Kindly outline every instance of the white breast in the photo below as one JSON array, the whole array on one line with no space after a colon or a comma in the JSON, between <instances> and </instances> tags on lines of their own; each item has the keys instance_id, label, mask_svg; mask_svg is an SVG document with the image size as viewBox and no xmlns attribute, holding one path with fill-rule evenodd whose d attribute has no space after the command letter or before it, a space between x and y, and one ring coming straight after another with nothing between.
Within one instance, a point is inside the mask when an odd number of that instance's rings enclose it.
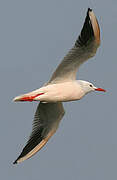
<instances>
[{"instance_id":1,"label":"white breast","mask_svg":"<svg viewBox=\"0 0 117 180\"><path fill-rule=\"evenodd\" d=\"M82 89L81 90L81 86L76 82L78 81L69 81L71 82L67 82L56 84L51 84L43 87L39 89L39 91L44 93L44 94L35 98L35 100L38 100L46 102L59 102L57 101L61 102L70 101L81 99L84 95L84 93Z\"/></svg>"}]
</instances>

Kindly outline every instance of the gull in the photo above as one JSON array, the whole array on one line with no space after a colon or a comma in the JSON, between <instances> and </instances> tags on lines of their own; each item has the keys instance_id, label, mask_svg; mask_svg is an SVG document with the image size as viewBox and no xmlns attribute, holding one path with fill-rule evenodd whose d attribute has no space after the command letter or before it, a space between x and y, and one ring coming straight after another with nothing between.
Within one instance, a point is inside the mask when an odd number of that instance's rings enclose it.
<instances>
[{"instance_id":1,"label":"gull","mask_svg":"<svg viewBox=\"0 0 117 180\"><path fill-rule=\"evenodd\" d=\"M26 145L17 159L13 162L14 164L19 163L31 157L41 149L47 142L56 131L59 125L59 124L65 113L64 108L62 102L72 101L79 100L84 97L87 93L97 91L101 91L105 92L105 90L101 88L98 88L91 83L86 81L80 80L76 80L76 75L77 71L81 64L87 60L95 55L98 48L100 44L100 30L98 22L94 13L92 9L88 8L84 24L82 28L81 32L72 48L64 58L55 71L52 75L51 79L45 84L40 88L31 92L18 96L13 99L15 101L23 101L21 102L28 101L30 102L35 101L40 101L36 110L33 123L32 132Z\"/></svg>"}]
</instances>

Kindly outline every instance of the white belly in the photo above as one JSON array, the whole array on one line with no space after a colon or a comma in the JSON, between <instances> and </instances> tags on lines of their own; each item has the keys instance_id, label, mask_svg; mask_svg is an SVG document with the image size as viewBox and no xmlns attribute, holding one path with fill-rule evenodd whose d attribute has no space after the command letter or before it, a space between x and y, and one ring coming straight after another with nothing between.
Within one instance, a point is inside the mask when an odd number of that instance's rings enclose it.
<instances>
[{"instance_id":1,"label":"white belly","mask_svg":"<svg viewBox=\"0 0 117 180\"><path fill-rule=\"evenodd\" d=\"M38 96L34 99L37 100L45 102L56 102L60 101L58 102L72 101L80 99L84 96L84 94L80 86L77 82L78 81L71 81L73 82L68 82L56 84L51 84L43 87L37 90L40 92L43 92L44 94L40 96Z\"/></svg>"}]
</instances>

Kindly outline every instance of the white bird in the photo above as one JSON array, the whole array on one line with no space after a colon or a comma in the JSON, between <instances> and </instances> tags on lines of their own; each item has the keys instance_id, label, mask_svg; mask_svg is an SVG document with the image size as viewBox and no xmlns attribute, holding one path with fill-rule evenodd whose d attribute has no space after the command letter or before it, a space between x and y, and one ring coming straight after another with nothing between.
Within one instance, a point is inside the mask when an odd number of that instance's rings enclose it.
<instances>
[{"instance_id":1,"label":"white bird","mask_svg":"<svg viewBox=\"0 0 117 180\"><path fill-rule=\"evenodd\" d=\"M77 70L81 64L90 58L94 56L100 44L100 31L99 27L98 22L92 10L89 7L88 9L84 24L80 34L73 47L64 58L53 74L49 82L42 87L36 90L26 94L15 97L13 101L40 101L35 114L34 119L33 125L32 132L26 145L18 158L14 162L14 164L21 162L31 157L37 152L46 144L49 139L56 131L61 120L65 113L62 102L78 100L88 93L94 91L105 91L104 89L95 87L92 83L80 80L76 80L76 76Z\"/></svg>"}]
</instances>

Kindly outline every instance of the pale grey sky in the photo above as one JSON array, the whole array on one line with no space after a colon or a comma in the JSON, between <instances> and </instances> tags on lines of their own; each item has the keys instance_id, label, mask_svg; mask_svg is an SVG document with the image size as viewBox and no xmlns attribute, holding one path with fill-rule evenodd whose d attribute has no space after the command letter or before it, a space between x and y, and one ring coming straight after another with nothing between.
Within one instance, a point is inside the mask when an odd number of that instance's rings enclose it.
<instances>
[{"instance_id":1,"label":"pale grey sky","mask_svg":"<svg viewBox=\"0 0 117 180\"><path fill-rule=\"evenodd\" d=\"M13 180L46 180L44 179L53 180L69 180L73 179L84 180L117 180L117 99L117 83L116 79L117 75L117 26L117 0L58 0L32 0L22 0L18 1L14 0L0 0L0 49L0 93L1 114L0 129L0 178L6 180L12 179ZM101 45L97 52L96 56L91 60L82 65L77 78L90 81L100 87L107 89L107 93L91 93L84 97L81 101L66 103L64 104L66 113L57 132L43 149L30 159L18 165L13 165L12 162L17 158L26 142L31 131L33 118L37 103L13 103L12 98L17 95L39 88L44 83L48 80L55 68L74 43L82 28L88 7L92 8L99 22L101 30Z\"/></svg>"}]
</instances>

